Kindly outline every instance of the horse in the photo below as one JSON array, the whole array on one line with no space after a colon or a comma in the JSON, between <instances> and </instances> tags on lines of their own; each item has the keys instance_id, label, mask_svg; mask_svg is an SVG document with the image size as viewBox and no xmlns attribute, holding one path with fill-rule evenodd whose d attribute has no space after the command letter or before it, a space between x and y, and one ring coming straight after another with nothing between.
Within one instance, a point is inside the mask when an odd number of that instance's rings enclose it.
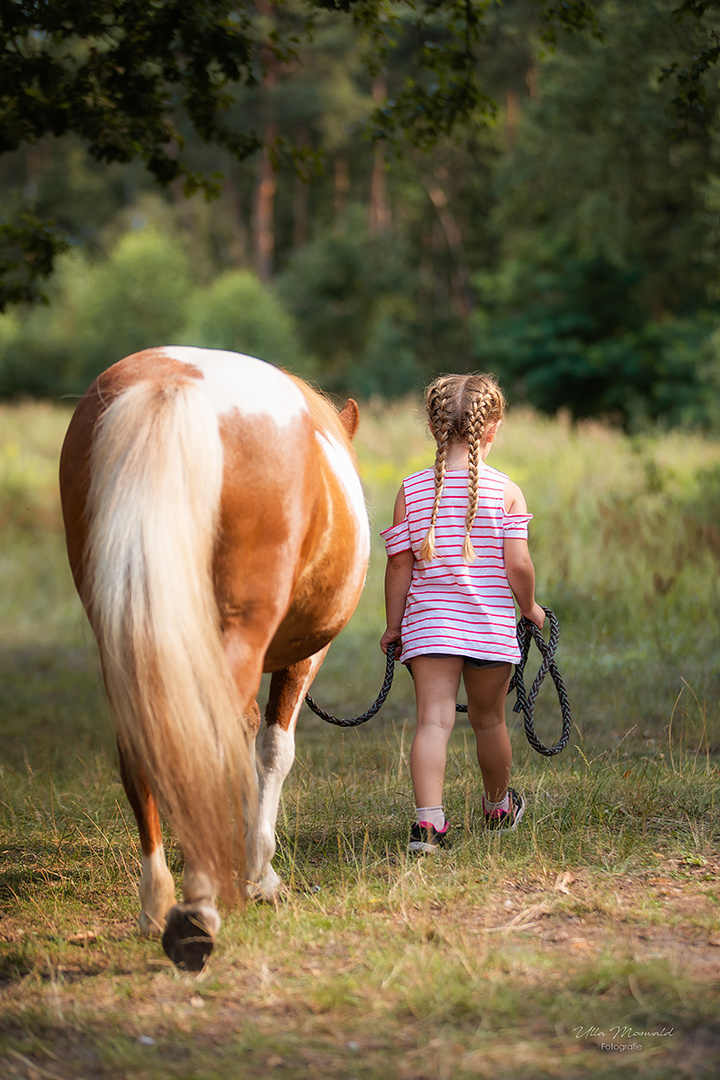
<instances>
[{"instance_id":1,"label":"horse","mask_svg":"<svg viewBox=\"0 0 720 1080\"><path fill-rule=\"evenodd\" d=\"M295 728L301 705L332 640L352 616L365 581L370 546L367 512L351 441L358 427L358 406L351 398L340 411L301 379L256 358L226 351L174 346L148 349L124 358L103 372L80 399L69 425L60 455L60 491L68 557L73 579L98 645L104 684L115 721L121 780L137 823L141 850L139 929L146 936L161 935L165 952L178 967L200 971L214 945L221 925L218 897L231 907L248 894L272 900L282 885L272 865L279 798L295 756ZM163 846L160 813L168 820L184 858L183 900L178 902ZM257 698L263 672L271 674L263 733Z\"/></svg>"}]
</instances>

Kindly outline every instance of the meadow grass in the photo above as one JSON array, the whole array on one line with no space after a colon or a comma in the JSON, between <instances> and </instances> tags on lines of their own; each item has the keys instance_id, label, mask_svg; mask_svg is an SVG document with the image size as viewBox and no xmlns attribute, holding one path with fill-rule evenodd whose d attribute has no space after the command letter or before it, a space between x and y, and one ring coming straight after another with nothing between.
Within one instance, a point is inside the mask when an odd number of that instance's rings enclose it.
<instances>
[{"instance_id":1,"label":"meadow grass","mask_svg":"<svg viewBox=\"0 0 720 1080\"><path fill-rule=\"evenodd\" d=\"M92 645L65 562L54 481L58 447L70 412L31 405L0 410L0 704L3 732L0 759L0 1077L231 1079L273 1076L424 1080L480 1078L715 1076L720 1053L716 1002L720 961L718 906L718 733L717 580L720 446L680 434L631 440L598 426L579 427L511 413L490 462L521 482L535 517L530 530L540 601L555 609L561 624L560 664L576 718L569 748L552 760L535 755L510 711L515 783L528 797L528 812L516 836L487 835L479 814L481 789L470 727L460 718L450 742L446 805L453 824L454 846L442 859L410 860L404 850L412 807L408 757L413 727L412 683L401 669L383 712L357 731L338 731L304 711L298 733L298 757L281 802L276 865L288 887L280 903L228 914L217 950L199 977L180 974L135 930L138 849L135 826L116 775L111 726ZM385 666L381 655L383 551L376 541L366 591L353 621L333 645L312 692L322 705L346 716L361 712L375 696ZM375 535L387 523L401 476L433 458L416 402L366 409L357 443ZM537 732L554 742L561 722L551 687L545 687L537 709ZM180 875L182 858L168 835L171 864Z\"/></svg>"}]
</instances>

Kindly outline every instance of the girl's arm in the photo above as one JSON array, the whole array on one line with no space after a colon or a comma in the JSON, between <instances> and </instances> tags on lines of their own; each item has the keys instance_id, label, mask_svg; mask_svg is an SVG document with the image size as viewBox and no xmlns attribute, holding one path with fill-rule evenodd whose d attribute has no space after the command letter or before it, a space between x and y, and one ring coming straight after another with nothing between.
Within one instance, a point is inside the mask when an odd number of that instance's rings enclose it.
<instances>
[{"instance_id":1,"label":"girl's arm","mask_svg":"<svg viewBox=\"0 0 720 1080\"><path fill-rule=\"evenodd\" d=\"M535 572L526 539L504 538L504 561L508 582L520 609L521 614L542 629L545 618L544 609L535 601ZM527 505L521 489L512 481L508 481L505 488L505 509L508 514L527 514Z\"/></svg>"},{"instance_id":2,"label":"girl's arm","mask_svg":"<svg viewBox=\"0 0 720 1080\"><path fill-rule=\"evenodd\" d=\"M385 595L387 628L380 641L382 651L386 654L388 645L394 642L400 642L401 636L401 624L412 579L414 560L413 551L406 551L393 556L389 557L386 570L385 581Z\"/></svg>"},{"instance_id":3,"label":"girl's arm","mask_svg":"<svg viewBox=\"0 0 720 1080\"><path fill-rule=\"evenodd\" d=\"M508 582L520 609L521 614L542 629L545 618L545 613L543 609L535 600L534 592L535 586L535 576L534 567L529 553L527 541L513 538L506 538L504 542L504 556L505 568Z\"/></svg>"},{"instance_id":4,"label":"girl's arm","mask_svg":"<svg viewBox=\"0 0 720 1080\"><path fill-rule=\"evenodd\" d=\"M408 593L410 588L415 560L412 550L406 550L388 558L385 577L385 596L387 628L381 639L381 650L386 653L388 644L400 642L400 630ZM396 499L393 517L393 526L404 520L406 513L404 492L401 488Z\"/></svg>"}]
</instances>

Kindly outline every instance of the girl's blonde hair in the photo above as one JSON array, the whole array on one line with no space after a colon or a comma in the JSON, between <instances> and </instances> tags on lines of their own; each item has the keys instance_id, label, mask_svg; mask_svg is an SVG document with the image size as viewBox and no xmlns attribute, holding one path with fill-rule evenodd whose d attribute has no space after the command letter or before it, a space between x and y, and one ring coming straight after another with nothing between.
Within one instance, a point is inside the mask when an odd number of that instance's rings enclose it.
<instances>
[{"instance_id":1,"label":"girl's blonde hair","mask_svg":"<svg viewBox=\"0 0 720 1080\"><path fill-rule=\"evenodd\" d=\"M419 552L419 558L427 562L435 556L435 526L445 479L447 451L452 438L468 443L468 504L465 522L464 562L471 563L476 557L470 535L477 511L481 452L486 442L489 429L503 418L506 403L503 393L493 376L485 374L450 374L438 377L426 390L426 406L429 425L437 444L435 463L435 493L430 526Z\"/></svg>"}]
</instances>

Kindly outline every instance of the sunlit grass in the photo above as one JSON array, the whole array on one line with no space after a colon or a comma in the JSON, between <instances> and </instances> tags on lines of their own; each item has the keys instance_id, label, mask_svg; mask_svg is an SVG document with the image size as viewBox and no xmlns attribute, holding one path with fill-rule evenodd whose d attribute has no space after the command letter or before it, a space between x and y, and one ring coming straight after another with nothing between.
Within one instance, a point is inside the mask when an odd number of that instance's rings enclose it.
<instances>
[{"instance_id":1,"label":"sunlit grass","mask_svg":"<svg viewBox=\"0 0 720 1080\"><path fill-rule=\"evenodd\" d=\"M678 432L633 440L596 424L574 428L564 422L510 411L489 461L522 483L533 516L531 546L538 577L537 598L557 613L561 626L559 662L571 699L578 734L585 746L611 747L623 739L626 751L662 739L674 710L706 748L719 746L717 699L720 686L720 654L716 646L720 518L712 492L720 492L720 447L712 441ZM92 642L69 575L61 532L56 479L59 448L69 416L69 408L29 405L1 410L0 460L15 463L0 473L0 503L5 523L0 550L0 645L4 646L5 685L17 692L28 659L16 650L48 647L41 665L60 668L85 686L95 663ZM356 443L372 522L374 542L366 588L353 619L334 644L316 682L314 696L331 711L351 716L363 711L375 697L385 666L377 643L384 627L383 586L385 555L378 533L391 519L393 501L403 475L432 462L434 447L426 432L420 401L406 401L389 407L365 406ZM412 717L413 694L411 681L401 669L381 717L397 723ZM540 696L537 725L547 742L560 722L550 687Z\"/></svg>"},{"instance_id":2,"label":"sunlit grass","mask_svg":"<svg viewBox=\"0 0 720 1080\"><path fill-rule=\"evenodd\" d=\"M277 907L255 906L227 917L215 955L200 977L187 977L170 969L158 945L140 941L134 927L137 844L119 783L106 756L94 758L71 780L57 782L51 772L3 778L3 947L0 970L5 989L0 1057L9 1049L50 1070L58 1056L80 1069L89 1061L113 1075L131 1066L149 1080L167 1076L261 1077L265 1067L299 1079L312 1066L331 1077L421 1077L513 1077L618 1075L599 1055L600 1037L580 1038L577 1030L672 1030L673 1039L645 1038L633 1075L655 1077L654 1064L672 1068L716 1022L712 990L701 964L720 930L717 907L718 773L676 746L675 767L659 756L621 764L614 755L562 764L547 774L522 767L518 776L530 803L523 829L511 838L485 833L477 816L479 789L466 738L454 738L448 775L454 845L441 859L416 860L405 854L408 816L402 730L385 729L368 735L310 730L283 797L276 864L289 889ZM170 847L171 864L180 871L179 853ZM541 1072L530 1050L544 1059Z\"/></svg>"},{"instance_id":3,"label":"sunlit grass","mask_svg":"<svg viewBox=\"0 0 720 1080\"><path fill-rule=\"evenodd\" d=\"M408 760L414 717L412 682L403 668L380 715L354 732L331 728L305 710L300 718L297 760L283 793L275 864L289 888L277 907L257 906L227 916L217 951L200 977L181 976L135 929L138 847L135 826L116 773L112 731L93 646L66 564L54 476L68 411L29 406L1 411L0 441L2 525L0 553L0 984L3 992L0 1076L107 1076L116 1080L228 1080L317 1075L346 1080L608 1078L627 1073L650 1080L699 1070L718 1045L715 991L718 975L718 695L717 604L718 516L719 445L681 434L630 440L615 432L510 413L490 462L521 482L535 517L530 530L540 598L562 622L559 661L576 719L569 747L550 761L531 751L517 717L510 713L515 783L529 799L523 826L512 838L486 834L480 814L480 782L469 725L459 717L450 745L446 794L454 846L441 860L411 860L404 851L413 808ZM434 457L417 403L365 408L357 443L375 536L368 583L356 615L331 649L312 694L331 711L353 716L373 700L382 677L384 554L377 533L388 523L401 477ZM582 1031L659 1030L665 1024L674 1034L643 1038L643 1051L609 1054ZM561 724L557 701L547 685L535 718L541 739L554 742ZM179 879L183 860L168 835L171 864Z\"/></svg>"}]
</instances>

